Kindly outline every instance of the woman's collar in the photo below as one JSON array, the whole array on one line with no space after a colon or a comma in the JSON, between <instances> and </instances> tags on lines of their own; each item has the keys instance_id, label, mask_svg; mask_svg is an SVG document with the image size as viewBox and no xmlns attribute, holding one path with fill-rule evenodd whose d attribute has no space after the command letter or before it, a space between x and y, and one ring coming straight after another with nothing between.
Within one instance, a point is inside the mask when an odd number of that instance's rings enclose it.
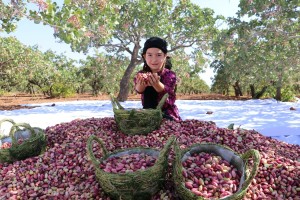
<instances>
[{"instance_id":1,"label":"woman's collar","mask_svg":"<svg viewBox=\"0 0 300 200\"><path fill-rule=\"evenodd\" d=\"M164 74L168 69L165 68L165 67L160 71L158 73L159 77L160 76Z\"/></svg>"}]
</instances>

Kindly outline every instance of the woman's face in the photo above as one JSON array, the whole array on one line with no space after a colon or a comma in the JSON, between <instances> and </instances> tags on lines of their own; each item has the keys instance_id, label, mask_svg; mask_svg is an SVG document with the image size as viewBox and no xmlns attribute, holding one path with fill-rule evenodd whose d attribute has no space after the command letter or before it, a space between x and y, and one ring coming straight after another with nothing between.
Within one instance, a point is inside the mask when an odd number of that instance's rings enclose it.
<instances>
[{"instance_id":1,"label":"woman's face","mask_svg":"<svg viewBox=\"0 0 300 200\"><path fill-rule=\"evenodd\" d=\"M145 53L144 58L147 64L150 68L153 73L155 73L159 72L165 63L166 57L167 56L163 51L158 48L149 48L148 50L147 48L146 55Z\"/></svg>"}]
</instances>

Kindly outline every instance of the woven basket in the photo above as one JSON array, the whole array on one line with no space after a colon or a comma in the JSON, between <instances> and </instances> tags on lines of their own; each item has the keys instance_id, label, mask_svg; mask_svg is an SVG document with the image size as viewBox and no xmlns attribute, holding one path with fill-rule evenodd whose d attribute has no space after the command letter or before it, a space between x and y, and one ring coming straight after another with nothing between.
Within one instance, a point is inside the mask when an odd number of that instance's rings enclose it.
<instances>
[{"instance_id":1,"label":"woven basket","mask_svg":"<svg viewBox=\"0 0 300 200\"><path fill-rule=\"evenodd\" d=\"M260 155L258 151L253 149L249 150L243 154L239 155L229 148L222 145L208 143L198 144L193 145L189 148L182 150L180 150L176 141L174 144L175 158L173 166L173 179L176 191L180 197L184 200L204 200L205 198L197 196L185 187L184 180L182 173L183 169L182 162L193 153L197 153L201 152L212 153L221 157L235 167L242 175L239 187L237 192L229 196L221 198L219 199L228 200L240 200L244 197L251 182L257 173L260 160ZM247 162L252 156L254 163L252 170L248 175Z\"/></svg>"},{"instance_id":2,"label":"woven basket","mask_svg":"<svg viewBox=\"0 0 300 200\"><path fill-rule=\"evenodd\" d=\"M123 108L117 100L116 98L111 95L111 102L113 107L114 117L118 127L122 132L129 135L144 134L150 133L152 131L158 129L161 123L163 117L161 109L165 102L168 97L168 96L167 92L162 98L159 103L156 109L127 109Z\"/></svg>"},{"instance_id":3,"label":"woven basket","mask_svg":"<svg viewBox=\"0 0 300 200\"><path fill-rule=\"evenodd\" d=\"M12 125L9 135L9 137L11 140L12 146L8 149L4 149L2 150L4 154L2 154L0 162L12 162L16 160L20 160L39 155L40 154L46 149L46 137L43 130L41 128L35 127L31 127L29 124L25 123L15 123L11 120L4 120L7 121L13 122ZM18 141L19 139L23 139L23 142L19 144Z\"/></svg>"},{"instance_id":4,"label":"woven basket","mask_svg":"<svg viewBox=\"0 0 300 200\"><path fill-rule=\"evenodd\" d=\"M14 158L12 157L10 152L9 149L1 149L0 147L0 163L6 163L4 162L11 163L14 161ZM2 124L2 123L6 122L10 122L13 126L15 123L13 120L9 119L4 119L0 121L0 128ZM9 137L10 136L2 136L0 139L1 140L2 140Z\"/></svg>"},{"instance_id":5,"label":"woven basket","mask_svg":"<svg viewBox=\"0 0 300 200\"><path fill-rule=\"evenodd\" d=\"M174 140L174 137L171 137L167 142L163 149L160 151L150 148L142 148L144 147L136 148L122 149L109 153L107 151L102 140L93 135L88 139L87 146L87 150L88 156L94 165L96 178L99 183L104 191L110 198L115 199L129 200L136 199L146 200L147 199L151 199L151 197L159 191L164 183L166 172L168 165L168 154L171 146ZM151 167L147 168L143 170L138 170L134 172L118 173L110 173L106 172L100 168L100 163L108 158L120 155L128 154L132 154L135 153L144 153L153 156L157 156L156 163ZM97 160L93 152L92 148L92 143L94 140L100 144L104 156L101 159Z\"/></svg>"}]
</instances>

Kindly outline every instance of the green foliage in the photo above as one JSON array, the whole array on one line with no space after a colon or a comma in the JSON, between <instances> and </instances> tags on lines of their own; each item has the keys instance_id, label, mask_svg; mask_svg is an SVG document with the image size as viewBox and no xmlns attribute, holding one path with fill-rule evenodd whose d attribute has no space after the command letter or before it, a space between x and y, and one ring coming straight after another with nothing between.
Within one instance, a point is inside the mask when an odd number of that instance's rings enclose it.
<instances>
[{"instance_id":1,"label":"green foliage","mask_svg":"<svg viewBox=\"0 0 300 200\"><path fill-rule=\"evenodd\" d=\"M2 1L0 1L0 32L5 32L9 33L15 30L17 26L16 27L16 22L17 22L22 18L26 11L25 7L26 3L22 1L10 1L13 3L9 3L7 4Z\"/></svg>"},{"instance_id":2,"label":"green foliage","mask_svg":"<svg viewBox=\"0 0 300 200\"><path fill-rule=\"evenodd\" d=\"M287 88L283 88L282 91L282 97L281 101L286 102L288 102L295 101L296 95L295 97L295 93L291 87L285 87Z\"/></svg>"},{"instance_id":3,"label":"green foliage","mask_svg":"<svg viewBox=\"0 0 300 200\"><path fill-rule=\"evenodd\" d=\"M255 85L259 88L268 87L276 87L274 98L281 101L282 95L281 89L295 84L294 78L298 76L297 73L300 69L299 45L300 41L299 33L300 29L299 22L299 12L295 8L299 7L298 1L279 1L241 0L239 5L241 9L238 14L238 18L228 18L229 30L223 30L213 45L214 54L216 58L222 62L222 65L216 65L215 69L218 73L215 78L215 85L217 89L223 86L232 85L237 81L244 87L251 85ZM250 17L246 22L242 20L243 15Z\"/></svg>"},{"instance_id":4,"label":"green foliage","mask_svg":"<svg viewBox=\"0 0 300 200\"><path fill-rule=\"evenodd\" d=\"M262 97L263 98L274 98L276 93L276 88L274 87L268 87L266 91Z\"/></svg>"},{"instance_id":5,"label":"green foliage","mask_svg":"<svg viewBox=\"0 0 300 200\"><path fill-rule=\"evenodd\" d=\"M92 94L96 96L102 93L108 93L112 91L118 91L119 87L118 83L119 83L126 68L126 65L129 61L126 60L126 58L120 58L122 57L117 58L113 56L106 56L103 54L98 54L94 57L88 57L86 61L82 61L82 66L80 70L83 75L85 82L91 89Z\"/></svg>"},{"instance_id":6,"label":"green foliage","mask_svg":"<svg viewBox=\"0 0 300 200\"><path fill-rule=\"evenodd\" d=\"M227 63L224 62L220 60L214 60L210 65L211 69L212 67L216 73L215 77L214 78L211 90L213 92L228 95L232 95L235 93L230 91L232 90L231 86L233 82L232 74L228 68Z\"/></svg>"},{"instance_id":7,"label":"green foliage","mask_svg":"<svg viewBox=\"0 0 300 200\"><path fill-rule=\"evenodd\" d=\"M75 92L74 88L73 88L69 85L65 85L61 83L56 83L53 85L52 86L50 90L51 90L50 96L53 97L62 97L66 98L67 97L71 97L75 96Z\"/></svg>"},{"instance_id":8,"label":"green foliage","mask_svg":"<svg viewBox=\"0 0 300 200\"><path fill-rule=\"evenodd\" d=\"M14 89L13 88L21 86L25 82L25 78L22 74L29 69L34 67L34 62L40 62L37 58L39 56L40 52L36 50L36 47L28 47L19 42L16 38L12 37L5 38L0 38L0 72L1 78L0 83L0 87L8 92Z\"/></svg>"},{"instance_id":9,"label":"green foliage","mask_svg":"<svg viewBox=\"0 0 300 200\"><path fill-rule=\"evenodd\" d=\"M74 94L76 90L77 82L76 77L77 69L75 65L73 60L69 60L63 55L55 55L54 52L49 52L49 51L45 53L45 59L52 64L48 67L52 68L52 72L50 70L46 80L43 81L47 84L42 85L43 91L43 92L52 97L60 96L61 97L66 97L74 95Z\"/></svg>"},{"instance_id":10,"label":"green foliage","mask_svg":"<svg viewBox=\"0 0 300 200\"><path fill-rule=\"evenodd\" d=\"M51 97L59 95L64 96L69 95L70 91L75 91L74 87L76 86L76 75L77 69L74 65L74 61L68 59L63 55L56 55L55 52L49 51L43 53L36 48L38 47L29 47L22 44L19 41L12 37L8 37L6 38L0 38L0 72L1 76L0 83L0 89L9 92L15 90L15 91L35 93L42 93ZM55 88L53 93L50 89ZM59 86L64 84L64 87Z\"/></svg>"},{"instance_id":11,"label":"green foliage","mask_svg":"<svg viewBox=\"0 0 300 200\"><path fill-rule=\"evenodd\" d=\"M0 96L3 96L6 92L5 91L0 89Z\"/></svg>"},{"instance_id":12,"label":"green foliage","mask_svg":"<svg viewBox=\"0 0 300 200\"><path fill-rule=\"evenodd\" d=\"M172 69L176 74L179 81L177 84L177 92L180 93L198 94L203 93L208 93L210 90L209 86L199 77L199 73L203 71L204 65L206 61L202 53L195 54L191 55L193 56L191 59L191 56L186 54L183 50L180 50L170 56L172 56L172 61L171 61L173 66ZM189 62L190 60L194 60L194 63Z\"/></svg>"},{"instance_id":13,"label":"green foliage","mask_svg":"<svg viewBox=\"0 0 300 200\"><path fill-rule=\"evenodd\" d=\"M192 77L194 78L189 78L181 79L180 83L178 85L177 89L177 93L188 94L194 94L209 93L210 91L210 89L208 85L199 77Z\"/></svg>"},{"instance_id":14,"label":"green foliage","mask_svg":"<svg viewBox=\"0 0 300 200\"><path fill-rule=\"evenodd\" d=\"M288 102L295 101L295 97L296 97L294 89L290 86L288 86L283 88L282 89L282 97L281 101L286 102ZM275 98L276 94L276 87L272 86L274 87L269 87L263 97L264 98Z\"/></svg>"}]
</instances>

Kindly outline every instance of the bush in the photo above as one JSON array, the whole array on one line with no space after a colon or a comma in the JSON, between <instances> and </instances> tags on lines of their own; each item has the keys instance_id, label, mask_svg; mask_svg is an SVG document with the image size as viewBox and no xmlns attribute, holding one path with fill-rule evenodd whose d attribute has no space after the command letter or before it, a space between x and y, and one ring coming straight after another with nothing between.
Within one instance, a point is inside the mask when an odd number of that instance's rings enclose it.
<instances>
[{"instance_id":1,"label":"bush","mask_svg":"<svg viewBox=\"0 0 300 200\"><path fill-rule=\"evenodd\" d=\"M284 102L289 102L297 100L295 99L296 97L291 87L287 86L289 87L287 87L283 89L282 88L281 97L282 98L281 101Z\"/></svg>"},{"instance_id":2,"label":"bush","mask_svg":"<svg viewBox=\"0 0 300 200\"><path fill-rule=\"evenodd\" d=\"M181 81L177 86L177 91L178 93L187 94L192 94L209 93L210 91L210 87L201 79L197 77L198 78L193 78L185 79L181 80Z\"/></svg>"},{"instance_id":3,"label":"bush","mask_svg":"<svg viewBox=\"0 0 300 200\"><path fill-rule=\"evenodd\" d=\"M51 97L53 98L58 97L65 97L63 98L75 96L76 91L70 86L68 85L64 85L60 83L57 83L53 85L51 89L50 96Z\"/></svg>"}]
</instances>

